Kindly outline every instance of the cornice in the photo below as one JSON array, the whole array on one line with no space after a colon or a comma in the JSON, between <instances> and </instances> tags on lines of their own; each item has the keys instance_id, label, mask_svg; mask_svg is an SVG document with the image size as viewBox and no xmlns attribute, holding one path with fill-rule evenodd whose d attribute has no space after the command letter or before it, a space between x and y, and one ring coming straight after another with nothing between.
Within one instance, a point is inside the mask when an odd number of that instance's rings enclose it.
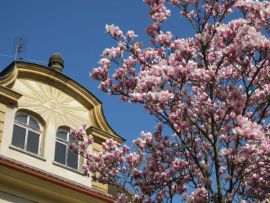
<instances>
[{"instance_id":1,"label":"cornice","mask_svg":"<svg viewBox=\"0 0 270 203\"><path fill-rule=\"evenodd\" d=\"M101 139L108 138L106 139L112 138L116 141L119 143L121 143L126 140L123 140L123 138L119 139L121 138L114 136L112 137L111 134L108 133L92 126L90 127L86 130L87 134L89 134L95 137L95 136Z\"/></svg>"},{"instance_id":2,"label":"cornice","mask_svg":"<svg viewBox=\"0 0 270 203\"><path fill-rule=\"evenodd\" d=\"M0 74L0 85L7 86L11 84L18 78L25 78L40 81L46 83L55 87L63 91L82 103L89 111L89 117L94 120L94 124L96 128L100 129L111 135L110 137L112 137L120 142L126 141L125 139L118 135L110 126L106 120L102 108L102 103L98 99L98 98L85 88L74 80L68 77L62 73L53 69L37 64L21 61L17 61L12 63L4 70L4 74Z\"/></svg>"},{"instance_id":3,"label":"cornice","mask_svg":"<svg viewBox=\"0 0 270 203\"><path fill-rule=\"evenodd\" d=\"M0 84L1 86L5 86L7 87L13 84L16 79L18 74L18 70L16 68L16 63L15 61L13 62L6 67L5 69L0 72Z\"/></svg>"},{"instance_id":4,"label":"cornice","mask_svg":"<svg viewBox=\"0 0 270 203\"><path fill-rule=\"evenodd\" d=\"M58 185L75 191L98 199L101 200L108 202L114 202L114 198L111 195L103 193L93 189L89 188L87 188L78 184L74 183L59 177L48 173L32 167L30 167L24 164L19 162L0 155L0 165L23 173L49 182Z\"/></svg>"},{"instance_id":5,"label":"cornice","mask_svg":"<svg viewBox=\"0 0 270 203\"><path fill-rule=\"evenodd\" d=\"M88 108L91 107L91 108L96 105L101 104L97 97L90 92L85 88L75 81L67 76L51 68L50 68L36 64L29 63L20 61L16 63L16 66L18 70L18 78L23 78L36 79L44 82L54 86L64 91L73 90L68 92L68 93L72 94L72 92L76 94L79 98Z\"/></svg>"},{"instance_id":6,"label":"cornice","mask_svg":"<svg viewBox=\"0 0 270 203\"><path fill-rule=\"evenodd\" d=\"M18 100L22 95L5 87L1 86L0 87L0 101L6 104L12 104L12 105L16 104Z\"/></svg>"}]
</instances>

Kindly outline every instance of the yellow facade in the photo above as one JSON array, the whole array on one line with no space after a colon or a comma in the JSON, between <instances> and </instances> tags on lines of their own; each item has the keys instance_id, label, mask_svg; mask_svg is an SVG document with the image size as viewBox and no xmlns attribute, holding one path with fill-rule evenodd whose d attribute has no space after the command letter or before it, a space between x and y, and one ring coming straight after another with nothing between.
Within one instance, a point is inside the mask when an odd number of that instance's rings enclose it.
<instances>
[{"instance_id":1,"label":"yellow facade","mask_svg":"<svg viewBox=\"0 0 270 203\"><path fill-rule=\"evenodd\" d=\"M0 142L1 142L3 134L3 130L4 122L5 115L6 105L4 104L0 104Z\"/></svg>"},{"instance_id":2,"label":"yellow facade","mask_svg":"<svg viewBox=\"0 0 270 203\"><path fill-rule=\"evenodd\" d=\"M55 162L56 138L56 134L60 128L78 128L82 124L86 124L88 127L87 133L93 135L95 143L93 145L92 152L96 153L101 150L101 142L111 138L115 139L119 144L125 140L115 133L108 124L103 114L101 102L90 92L75 81L61 73L61 67L57 63L57 69L20 61L12 63L0 73L0 184L0 203L1 201L1 196L8 198L12 195L25 201L34 202L113 202L113 197L107 193L108 187L105 185L93 182L81 173L80 168L76 171ZM38 150L35 154L31 153L23 148L18 147L11 143L17 142L13 136L15 123L14 119L18 112L22 112L26 115L30 115L37 119L42 127L40 131ZM79 159L79 166L84 160Z\"/></svg>"}]
</instances>

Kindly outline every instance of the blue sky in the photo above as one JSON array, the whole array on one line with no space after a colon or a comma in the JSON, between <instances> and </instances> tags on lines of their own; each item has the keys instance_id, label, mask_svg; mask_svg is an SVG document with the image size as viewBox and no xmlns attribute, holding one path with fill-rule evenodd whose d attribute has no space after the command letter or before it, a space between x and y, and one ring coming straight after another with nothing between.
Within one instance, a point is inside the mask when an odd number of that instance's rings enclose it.
<instances>
[{"instance_id":1,"label":"blue sky","mask_svg":"<svg viewBox=\"0 0 270 203\"><path fill-rule=\"evenodd\" d=\"M117 133L126 139L128 144L139 135L142 130L147 131L153 131L156 124L155 118L150 116L143 108L142 106L121 102L118 97L109 96L97 89L98 83L89 78L89 72L98 65L97 63L103 50L107 47L115 46L114 41L109 36L105 34L105 24L115 24L121 27L123 31L133 29L139 36L139 40L143 41L147 45L149 40L145 34L145 29L150 22L148 14L148 8L143 2L143 0L0 0L0 70L6 67L14 58L1 55L15 56L16 41L19 37L23 37L25 45L21 57L25 60L31 60L40 61L42 65L47 65L48 58L55 52L59 52L64 56L65 62L64 74L77 81L98 97L103 102L103 110L109 124ZM186 37L191 36L191 27L181 20L179 22L179 12L173 12L169 21L165 24L164 31L170 30L179 37Z\"/></svg>"},{"instance_id":2,"label":"blue sky","mask_svg":"<svg viewBox=\"0 0 270 203\"><path fill-rule=\"evenodd\" d=\"M25 60L32 60L41 61L42 64L47 65L48 59L52 53L59 52L64 56L65 62L64 74L76 80L99 98L103 103L103 110L108 122L115 131L126 139L128 144L138 136L141 130L148 131L153 131L155 124L155 119L149 115L141 106L121 102L119 98L106 95L97 88L98 83L89 78L89 73L96 65L104 48L114 46L114 42L109 36L105 34L105 24L115 24L121 27L125 31L132 29L139 35L139 39L143 41L147 44L147 39L144 33L146 27L150 22L148 15L148 8L143 2L143 0L0 0L0 54L13 56L15 52L16 41L19 37L23 37L25 45L21 57ZM177 13L166 26L176 28L181 36L188 36L189 31L186 24L174 24ZM13 59L13 58L0 55L0 69L6 67Z\"/></svg>"}]
</instances>

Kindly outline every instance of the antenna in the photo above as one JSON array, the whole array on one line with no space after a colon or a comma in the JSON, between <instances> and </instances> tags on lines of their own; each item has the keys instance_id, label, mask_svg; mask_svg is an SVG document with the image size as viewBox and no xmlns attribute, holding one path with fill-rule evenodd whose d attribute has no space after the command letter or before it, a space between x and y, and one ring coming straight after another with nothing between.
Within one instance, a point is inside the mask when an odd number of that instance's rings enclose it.
<instances>
[{"instance_id":1,"label":"antenna","mask_svg":"<svg viewBox=\"0 0 270 203\"><path fill-rule=\"evenodd\" d=\"M17 42L16 47L15 57L15 61L18 60L22 60L22 58L20 56L21 52L22 53L24 46L24 41L22 37L20 37Z\"/></svg>"}]
</instances>

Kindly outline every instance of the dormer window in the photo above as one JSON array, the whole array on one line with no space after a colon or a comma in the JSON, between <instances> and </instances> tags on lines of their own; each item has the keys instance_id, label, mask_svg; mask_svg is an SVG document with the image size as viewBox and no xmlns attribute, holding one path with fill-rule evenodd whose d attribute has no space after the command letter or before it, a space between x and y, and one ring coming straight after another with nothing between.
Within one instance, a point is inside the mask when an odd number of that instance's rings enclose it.
<instances>
[{"instance_id":1,"label":"dormer window","mask_svg":"<svg viewBox=\"0 0 270 203\"><path fill-rule=\"evenodd\" d=\"M78 154L73 152L69 147L70 144L77 144L76 140L71 136L70 137L69 131L68 129L60 128L59 128L56 134L55 156L54 160L58 163L67 167L78 170L78 166L79 158Z\"/></svg>"},{"instance_id":2,"label":"dormer window","mask_svg":"<svg viewBox=\"0 0 270 203\"><path fill-rule=\"evenodd\" d=\"M26 113L20 112L18 112L15 117L12 140L11 144L16 147L20 148L28 152L39 155L40 149L40 143L42 131L42 127L38 119L35 118L31 115Z\"/></svg>"}]
</instances>

